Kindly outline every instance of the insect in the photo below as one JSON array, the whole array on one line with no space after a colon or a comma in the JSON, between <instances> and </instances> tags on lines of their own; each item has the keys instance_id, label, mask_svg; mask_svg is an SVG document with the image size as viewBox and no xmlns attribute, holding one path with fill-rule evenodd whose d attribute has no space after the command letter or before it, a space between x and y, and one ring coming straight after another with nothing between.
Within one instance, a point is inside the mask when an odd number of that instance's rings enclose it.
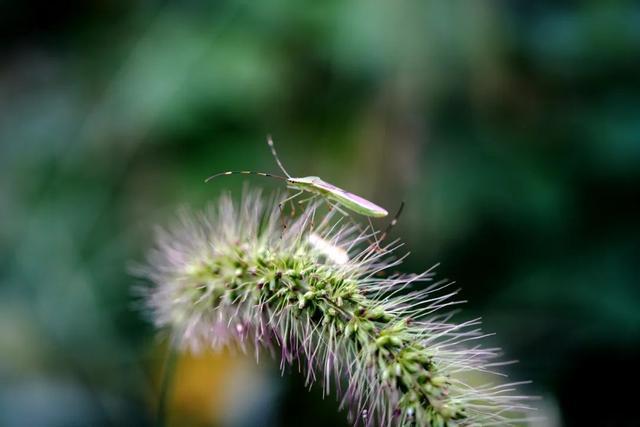
<instances>
[{"instance_id":1,"label":"insect","mask_svg":"<svg viewBox=\"0 0 640 427\"><path fill-rule=\"evenodd\" d=\"M319 197L323 198L330 206L346 216L349 214L342 209L344 208L355 213L369 217L378 218L386 217L388 214L387 210L359 196L342 189L327 182L316 176L311 176L296 178L291 176L285 169L276 152L272 138L268 136L267 141L273 156L277 164L285 176L277 175L269 173L249 171L228 171L219 173L206 178L205 183L219 176L240 174L265 176L286 181L288 188L297 191L297 193L281 202L280 206L287 202L292 200L307 192L313 195L308 198L297 203L303 203Z\"/></svg>"}]
</instances>

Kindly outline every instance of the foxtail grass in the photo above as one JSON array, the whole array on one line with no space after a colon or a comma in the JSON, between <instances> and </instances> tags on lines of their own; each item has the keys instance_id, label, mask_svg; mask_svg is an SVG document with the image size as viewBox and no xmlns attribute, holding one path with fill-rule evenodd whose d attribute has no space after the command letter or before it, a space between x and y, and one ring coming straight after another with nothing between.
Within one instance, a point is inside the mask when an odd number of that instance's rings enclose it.
<instances>
[{"instance_id":1,"label":"foxtail grass","mask_svg":"<svg viewBox=\"0 0 640 427\"><path fill-rule=\"evenodd\" d=\"M202 213L182 212L174 225L158 231L156 244L140 272L149 282L143 294L154 325L170 334L181 350L219 349L231 346L255 353L256 359L265 350L279 355L281 369L294 364L301 367L308 385L319 383L325 394L337 393L355 426L479 426L516 424L528 411L525 397L518 395L515 383L506 383L499 371L499 349L483 347L479 319L457 322L452 321L457 292L449 281L436 279L435 266L419 274L394 273L405 257L397 255L402 244L398 241L371 245L376 233L368 228L364 230L332 212L323 214L312 204L283 229L277 203L249 190L236 205L227 195ZM487 381L473 384L469 378L482 378Z\"/></svg>"}]
</instances>

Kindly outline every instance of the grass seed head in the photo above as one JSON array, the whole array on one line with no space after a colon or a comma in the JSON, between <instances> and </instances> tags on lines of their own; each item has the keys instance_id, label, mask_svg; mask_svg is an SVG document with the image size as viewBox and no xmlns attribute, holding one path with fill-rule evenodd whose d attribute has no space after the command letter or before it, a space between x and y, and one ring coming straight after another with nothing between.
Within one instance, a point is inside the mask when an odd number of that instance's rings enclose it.
<instances>
[{"instance_id":1,"label":"grass seed head","mask_svg":"<svg viewBox=\"0 0 640 427\"><path fill-rule=\"evenodd\" d=\"M395 241L378 248L371 244L373 231L360 229L329 213L322 216L315 206L309 206L284 229L276 202L266 200L260 193L247 191L237 205L226 195L203 213L182 212L176 224L158 232L155 248L151 250L142 273L151 284L145 291L145 301L155 325L171 333L176 345L196 351L208 347L216 349L231 345L258 353L263 349L280 352L281 368L296 362L304 368L307 383L320 382L326 394L335 386L355 425L398 425L441 426L504 425L514 422L513 415L527 410L523 397L515 395L513 385L469 384L468 378L493 372L496 349L483 349L474 342L483 339L477 320L453 324L448 308L457 303L448 281L435 281L433 268L419 274L385 274L401 264L402 258L395 255L401 243Z\"/></svg>"}]
</instances>

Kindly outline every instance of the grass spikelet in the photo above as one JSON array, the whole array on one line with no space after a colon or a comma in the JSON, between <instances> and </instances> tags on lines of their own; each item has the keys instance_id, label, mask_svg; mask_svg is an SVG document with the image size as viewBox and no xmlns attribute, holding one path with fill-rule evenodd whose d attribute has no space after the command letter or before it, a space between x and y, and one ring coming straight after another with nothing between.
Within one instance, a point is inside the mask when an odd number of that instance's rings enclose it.
<instances>
[{"instance_id":1,"label":"grass spikelet","mask_svg":"<svg viewBox=\"0 0 640 427\"><path fill-rule=\"evenodd\" d=\"M206 347L217 349L230 345L258 353L264 349L279 353L282 367L299 363L309 384L320 382L325 393L337 392L355 425L424 426L463 426L510 425L516 422L514 415L526 412L525 398L515 394L514 384L470 385L466 379L478 373L495 377L497 351L477 344L484 336L479 328L479 319L453 324L450 308L458 303L450 282L434 280L434 267L420 274L389 274L403 259L394 255L402 244L396 241L379 248L371 247L371 230L362 231L329 214L322 217L311 205L283 230L277 203L266 201L258 192L246 192L238 206L226 195L205 212L197 214L183 212L177 224L167 230L159 231L155 248L151 251L142 273L152 284L145 290L146 303L156 326L170 332L181 347L197 351Z\"/></svg>"}]
</instances>

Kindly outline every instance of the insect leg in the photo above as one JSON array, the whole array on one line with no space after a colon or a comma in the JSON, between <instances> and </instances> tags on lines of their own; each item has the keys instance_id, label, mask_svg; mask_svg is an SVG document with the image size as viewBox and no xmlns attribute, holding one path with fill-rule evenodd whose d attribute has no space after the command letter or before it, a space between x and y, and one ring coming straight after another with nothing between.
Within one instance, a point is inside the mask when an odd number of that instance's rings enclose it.
<instances>
[{"instance_id":1,"label":"insect leg","mask_svg":"<svg viewBox=\"0 0 640 427\"><path fill-rule=\"evenodd\" d=\"M377 232L375 230L370 218L368 218L369 222L369 227L363 227L363 225L354 220L347 212L340 208L337 204L331 203L328 199L324 199L328 206L330 210L335 209L345 217L347 217L349 222L364 236L370 233L370 237L373 237L375 241L371 243L368 236L366 240L369 240L369 246L367 250L376 250L376 248L379 248L378 240L376 237Z\"/></svg>"},{"instance_id":2,"label":"insect leg","mask_svg":"<svg viewBox=\"0 0 640 427\"><path fill-rule=\"evenodd\" d=\"M367 228L363 228L361 224L354 220L352 216L347 212L336 204L332 203L327 199L323 199L329 207L329 212L333 209L337 210L342 216L347 218L347 219L362 235L366 235L368 232ZM369 223L371 227L372 236L375 238L375 230L369 219ZM372 243L369 248L373 247L374 243Z\"/></svg>"},{"instance_id":3,"label":"insect leg","mask_svg":"<svg viewBox=\"0 0 640 427\"><path fill-rule=\"evenodd\" d=\"M342 209L336 204L331 203L328 199L324 199L325 203L329 206L329 210L335 209L337 211L342 215L346 217L350 217L349 213L348 213Z\"/></svg>"},{"instance_id":4,"label":"insect leg","mask_svg":"<svg viewBox=\"0 0 640 427\"><path fill-rule=\"evenodd\" d=\"M306 203L312 200L318 196L316 195L314 195L310 197L305 199L300 200L296 203L301 204Z\"/></svg>"},{"instance_id":5,"label":"insect leg","mask_svg":"<svg viewBox=\"0 0 640 427\"><path fill-rule=\"evenodd\" d=\"M315 229L315 216L316 208L312 208L310 224L311 224L311 229ZM318 196L314 194L310 197L303 200L300 202L308 203L316 199Z\"/></svg>"},{"instance_id":6,"label":"insect leg","mask_svg":"<svg viewBox=\"0 0 640 427\"><path fill-rule=\"evenodd\" d=\"M372 238L373 236L376 251L380 250L380 240L382 239L379 240L376 235L377 232L375 230L372 222L370 217L367 217L369 224L370 227L372 231Z\"/></svg>"},{"instance_id":7,"label":"insect leg","mask_svg":"<svg viewBox=\"0 0 640 427\"><path fill-rule=\"evenodd\" d=\"M281 204L279 203L278 202L278 206L280 213L280 220L282 224L283 231L283 233L287 226L284 217L283 208Z\"/></svg>"},{"instance_id":8,"label":"insect leg","mask_svg":"<svg viewBox=\"0 0 640 427\"><path fill-rule=\"evenodd\" d=\"M380 243L386 238L388 234L391 230L398 222L398 220L403 210L405 203L406 202L402 201L399 208L394 216L392 220L386 228L381 235L379 239L374 236L375 240L376 240L375 245L376 245L375 250L380 251L381 250ZM371 225L371 221L369 218L370 223Z\"/></svg>"},{"instance_id":9,"label":"insect leg","mask_svg":"<svg viewBox=\"0 0 640 427\"><path fill-rule=\"evenodd\" d=\"M282 201L278 203L278 206L280 210L282 222L283 224L283 228L286 228L286 223L285 223L283 211L283 207L285 203L292 200L301 195L304 191L302 190L292 196L288 197Z\"/></svg>"},{"instance_id":10,"label":"insect leg","mask_svg":"<svg viewBox=\"0 0 640 427\"><path fill-rule=\"evenodd\" d=\"M311 196L298 201L296 203L300 205L308 203L314 200L319 197L317 194L311 193L312 194ZM311 220L311 227L315 229L315 220L314 222L315 214L315 208L312 213ZM295 204L292 202L291 204L293 212L295 212ZM301 192L307 191L309 190L301 190ZM297 187L293 187L291 188L295 188Z\"/></svg>"},{"instance_id":11,"label":"insect leg","mask_svg":"<svg viewBox=\"0 0 640 427\"><path fill-rule=\"evenodd\" d=\"M295 217L296 209L295 203L293 201L289 201L289 203L291 210L290 217L293 218Z\"/></svg>"},{"instance_id":12,"label":"insect leg","mask_svg":"<svg viewBox=\"0 0 640 427\"><path fill-rule=\"evenodd\" d=\"M311 219L310 224L311 222L311 228L314 229L315 229L315 213L316 209L313 209L311 215Z\"/></svg>"},{"instance_id":13,"label":"insect leg","mask_svg":"<svg viewBox=\"0 0 640 427\"><path fill-rule=\"evenodd\" d=\"M287 198L279 203L277 204L281 207L280 208L286 203L294 199L304 193L304 190L301 190L292 196Z\"/></svg>"},{"instance_id":14,"label":"insect leg","mask_svg":"<svg viewBox=\"0 0 640 427\"><path fill-rule=\"evenodd\" d=\"M383 241L391 230L398 222L398 220L401 215L405 205L405 201L402 201L398 210L389 224L381 236L380 241Z\"/></svg>"},{"instance_id":15,"label":"insect leg","mask_svg":"<svg viewBox=\"0 0 640 427\"><path fill-rule=\"evenodd\" d=\"M290 200L291 211L291 215L292 217L295 216L296 210L296 203L294 203L292 199L288 199ZM299 201L297 201L297 204L300 204L305 203L315 198L315 196L313 196ZM301 190L298 194L298 195L304 192L306 190Z\"/></svg>"}]
</instances>

